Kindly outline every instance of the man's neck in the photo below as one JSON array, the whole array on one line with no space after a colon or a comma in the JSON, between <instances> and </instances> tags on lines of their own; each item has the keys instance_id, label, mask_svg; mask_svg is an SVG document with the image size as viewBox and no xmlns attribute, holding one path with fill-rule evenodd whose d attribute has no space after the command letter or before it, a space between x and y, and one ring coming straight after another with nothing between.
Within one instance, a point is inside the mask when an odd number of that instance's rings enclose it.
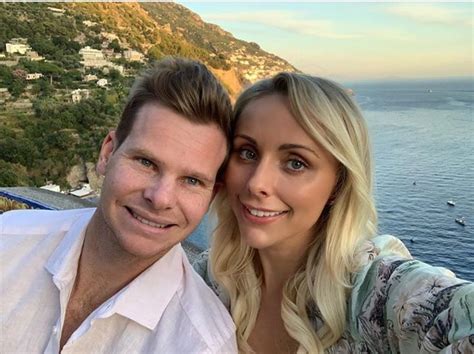
<instances>
[{"instance_id":1,"label":"man's neck","mask_svg":"<svg viewBox=\"0 0 474 354\"><path fill-rule=\"evenodd\" d=\"M121 248L111 231L101 217L100 212L96 211L87 227L83 246L79 260L75 282L68 303L61 338L60 346L63 347L71 335L94 310L125 287L139 275L162 256L151 259L143 259L126 252Z\"/></svg>"}]
</instances>

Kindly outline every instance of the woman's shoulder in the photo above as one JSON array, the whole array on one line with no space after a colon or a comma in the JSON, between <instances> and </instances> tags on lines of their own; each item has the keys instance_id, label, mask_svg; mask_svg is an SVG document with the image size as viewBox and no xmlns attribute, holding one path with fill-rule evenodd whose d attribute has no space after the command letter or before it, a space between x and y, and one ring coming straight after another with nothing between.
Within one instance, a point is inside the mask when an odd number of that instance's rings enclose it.
<instances>
[{"instance_id":1,"label":"woman's shoulder","mask_svg":"<svg viewBox=\"0 0 474 354\"><path fill-rule=\"evenodd\" d=\"M194 269L219 298L225 306L229 307L229 302L228 298L222 288L213 277L210 265L209 259L209 255L210 249L204 251L197 256L192 264Z\"/></svg>"},{"instance_id":2,"label":"woman's shoulder","mask_svg":"<svg viewBox=\"0 0 474 354\"><path fill-rule=\"evenodd\" d=\"M349 324L351 335L384 352L419 350L421 348L428 350L435 349L440 350L457 342L468 341L468 337L473 331L469 324L474 322L474 313L469 312L474 306L474 284L457 278L454 274L445 268L432 266L412 258L403 243L394 236L384 235L373 238L367 243L365 259L360 270L353 275L353 285L349 302ZM470 328L471 332L466 332L466 328Z\"/></svg>"},{"instance_id":3,"label":"woman's shoulder","mask_svg":"<svg viewBox=\"0 0 474 354\"><path fill-rule=\"evenodd\" d=\"M370 290L378 284L385 283L390 283L392 286L402 282L406 289L409 285L417 286L413 280L421 277L450 279L450 282L457 283L466 282L455 277L454 273L446 268L433 266L413 258L407 248L401 240L394 236L390 235L380 235L366 242L359 252L359 271L355 272L352 278L353 290L359 291Z\"/></svg>"}]
</instances>

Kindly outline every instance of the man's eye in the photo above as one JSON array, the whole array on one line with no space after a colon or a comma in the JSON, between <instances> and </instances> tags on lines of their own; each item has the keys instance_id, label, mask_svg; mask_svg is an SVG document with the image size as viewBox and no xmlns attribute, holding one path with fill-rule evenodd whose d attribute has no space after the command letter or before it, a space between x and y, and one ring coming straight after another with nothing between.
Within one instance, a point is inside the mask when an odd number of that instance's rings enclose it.
<instances>
[{"instance_id":1,"label":"man's eye","mask_svg":"<svg viewBox=\"0 0 474 354\"><path fill-rule=\"evenodd\" d=\"M153 165L153 163L149 160L145 158L138 158L138 162L142 165L146 167L152 167Z\"/></svg>"},{"instance_id":2,"label":"man's eye","mask_svg":"<svg viewBox=\"0 0 474 354\"><path fill-rule=\"evenodd\" d=\"M292 159L287 162L286 166L289 170L294 171L301 171L305 169L306 168L306 164L302 161L297 159Z\"/></svg>"},{"instance_id":3,"label":"man's eye","mask_svg":"<svg viewBox=\"0 0 474 354\"><path fill-rule=\"evenodd\" d=\"M256 159L256 155L252 150L246 149L241 149L239 153L240 158L244 160L254 160Z\"/></svg>"},{"instance_id":4,"label":"man's eye","mask_svg":"<svg viewBox=\"0 0 474 354\"><path fill-rule=\"evenodd\" d=\"M193 186L197 186L201 184L199 179L192 177L186 177L185 182L186 180L186 183Z\"/></svg>"}]
</instances>

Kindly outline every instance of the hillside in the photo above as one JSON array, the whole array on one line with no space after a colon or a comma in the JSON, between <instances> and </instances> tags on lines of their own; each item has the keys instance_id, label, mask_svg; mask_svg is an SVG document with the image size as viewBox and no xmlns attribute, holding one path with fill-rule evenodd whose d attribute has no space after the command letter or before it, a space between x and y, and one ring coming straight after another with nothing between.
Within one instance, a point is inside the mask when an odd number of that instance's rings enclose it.
<instances>
[{"instance_id":1,"label":"hillside","mask_svg":"<svg viewBox=\"0 0 474 354\"><path fill-rule=\"evenodd\" d=\"M93 178L90 165L96 159L101 140L107 131L115 125L134 77L152 61L167 55L177 55L198 59L206 63L235 97L246 84L283 70L292 71L297 70L284 60L264 51L256 44L242 41L215 25L205 23L198 15L176 3L1 3L0 10L0 186L42 185L49 181L60 184L64 188L75 187Z\"/></svg>"}]
</instances>

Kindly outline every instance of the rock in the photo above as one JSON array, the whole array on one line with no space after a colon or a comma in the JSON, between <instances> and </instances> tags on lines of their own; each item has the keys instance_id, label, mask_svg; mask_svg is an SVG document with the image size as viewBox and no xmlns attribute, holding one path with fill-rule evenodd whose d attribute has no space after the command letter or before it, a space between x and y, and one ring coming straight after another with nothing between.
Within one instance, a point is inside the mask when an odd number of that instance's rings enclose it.
<instances>
[{"instance_id":1,"label":"rock","mask_svg":"<svg viewBox=\"0 0 474 354\"><path fill-rule=\"evenodd\" d=\"M89 183L92 190L97 191L95 192L100 191L102 184L103 180L103 176L99 175L96 170L96 166L95 164L91 162L87 162L85 165L87 177L87 179Z\"/></svg>"},{"instance_id":2,"label":"rock","mask_svg":"<svg viewBox=\"0 0 474 354\"><path fill-rule=\"evenodd\" d=\"M83 164L79 164L72 167L66 178L67 181L71 187L71 188L75 188L80 187L81 182L87 182L87 177L85 167Z\"/></svg>"}]
</instances>

